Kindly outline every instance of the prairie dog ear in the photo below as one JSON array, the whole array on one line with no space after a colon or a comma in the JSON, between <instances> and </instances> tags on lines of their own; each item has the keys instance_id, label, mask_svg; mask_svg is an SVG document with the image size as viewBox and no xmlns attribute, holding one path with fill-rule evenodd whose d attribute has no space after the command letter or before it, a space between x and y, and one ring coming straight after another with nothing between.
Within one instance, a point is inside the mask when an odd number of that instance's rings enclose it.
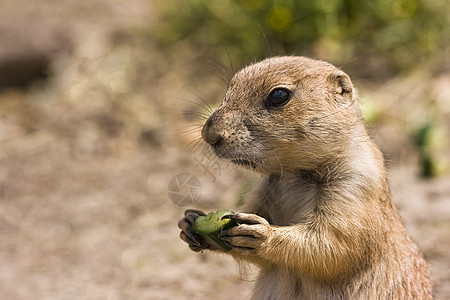
<instances>
[{"instance_id":1,"label":"prairie dog ear","mask_svg":"<svg viewBox=\"0 0 450 300\"><path fill-rule=\"evenodd\" d=\"M330 90L334 93L338 95L341 95L346 98L352 98L353 88L353 86L350 79L348 75L343 72L344 71L337 70L328 76L328 81Z\"/></svg>"}]
</instances>

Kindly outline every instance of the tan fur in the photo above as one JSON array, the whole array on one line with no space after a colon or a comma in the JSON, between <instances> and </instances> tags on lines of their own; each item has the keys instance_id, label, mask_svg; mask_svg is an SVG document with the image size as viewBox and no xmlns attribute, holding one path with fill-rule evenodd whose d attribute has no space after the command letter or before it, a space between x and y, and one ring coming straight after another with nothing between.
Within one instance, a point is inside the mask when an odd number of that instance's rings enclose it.
<instances>
[{"instance_id":1,"label":"tan fur","mask_svg":"<svg viewBox=\"0 0 450 300\"><path fill-rule=\"evenodd\" d=\"M223 232L221 236L232 248L229 254L258 265L262 271L254 291L253 299L432 299L428 267L415 243L411 240L391 200L382 154L366 133L357 101L357 96L349 78L345 73L327 63L302 57L277 57L267 59L243 69L232 78L223 102L205 124L202 135L218 156L248 167L264 175L256 197L243 212L233 216L241 225ZM182 229L181 237L196 251L211 248L190 231L190 225L201 212L189 210L179 224ZM266 98L275 87L284 87L291 91L291 100L282 107L266 107Z\"/></svg>"}]
</instances>

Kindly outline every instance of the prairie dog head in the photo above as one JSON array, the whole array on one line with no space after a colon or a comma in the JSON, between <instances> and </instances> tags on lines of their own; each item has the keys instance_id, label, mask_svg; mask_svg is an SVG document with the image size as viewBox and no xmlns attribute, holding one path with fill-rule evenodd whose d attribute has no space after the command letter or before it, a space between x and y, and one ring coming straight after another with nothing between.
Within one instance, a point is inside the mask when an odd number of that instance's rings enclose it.
<instances>
[{"instance_id":1,"label":"prairie dog head","mask_svg":"<svg viewBox=\"0 0 450 300\"><path fill-rule=\"evenodd\" d=\"M336 159L345 152L349 142L353 141L352 137L357 127L362 124L355 93L351 81L345 73L328 63L302 57L274 57L249 66L236 73L231 80L222 103L206 122L202 131L202 137L219 157L229 159L235 163L262 173L276 173L316 168L330 160Z\"/></svg>"}]
</instances>

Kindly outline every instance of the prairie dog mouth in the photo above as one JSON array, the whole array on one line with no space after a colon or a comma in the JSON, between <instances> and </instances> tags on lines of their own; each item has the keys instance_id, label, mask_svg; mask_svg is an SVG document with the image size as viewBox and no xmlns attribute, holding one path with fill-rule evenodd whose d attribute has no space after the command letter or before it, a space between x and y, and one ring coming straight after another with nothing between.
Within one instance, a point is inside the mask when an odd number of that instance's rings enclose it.
<instances>
[{"instance_id":1,"label":"prairie dog mouth","mask_svg":"<svg viewBox=\"0 0 450 300\"><path fill-rule=\"evenodd\" d=\"M253 162L248 160L242 159L234 159L230 161L234 162L233 163L246 168L251 168L255 169L256 168L256 164Z\"/></svg>"}]
</instances>

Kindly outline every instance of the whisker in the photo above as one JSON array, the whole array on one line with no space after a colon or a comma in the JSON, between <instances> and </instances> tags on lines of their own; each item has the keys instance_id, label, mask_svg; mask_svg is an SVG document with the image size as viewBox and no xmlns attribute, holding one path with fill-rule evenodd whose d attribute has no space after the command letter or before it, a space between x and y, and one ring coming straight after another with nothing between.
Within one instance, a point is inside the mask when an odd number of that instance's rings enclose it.
<instances>
[{"instance_id":1,"label":"whisker","mask_svg":"<svg viewBox=\"0 0 450 300\"><path fill-rule=\"evenodd\" d=\"M227 48L226 51L228 58L231 69L233 74L235 73L235 71L232 61L230 54ZM229 84L229 81L228 82Z\"/></svg>"},{"instance_id":2,"label":"whisker","mask_svg":"<svg viewBox=\"0 0 450 300\"><path fill-rule=\"evenodd\" d=\"M210 115L202 112L192 111L185 111L180 114L180 116L188 117L192 117L196 118L200 120L206 120L208 119Z\"/></svg>"},{"instance_id":3,"label":"whisker","mask_svg":"<svg viewBox=\"0 0 450 300\"><path fill-rule=\"evenodd\" d=\"M184 150L192 153L196 152L196 150L202 146L203 142L204 141L200 138L198 138L190 142L186 145L185 144Z\"/></svg>"},{"instance_id":4,"label":"whisker","mask_svg":"<svg viewBox=\"0 0 450 300\"><path fill-rule=\"evenodd\" d=\"M211 113L213 112L212 108L210 106L203 98L196 94L193 95L195 96L203 102L206 106L203 106L202 104L192 100L185 98L177 97L176 99L178 100L187 102L196 106L203 110L208 112Z\"/></svg>"},{"instance_id":5,"label":"whisker","mask_svg":"<svg viewBox=\"0 0 450 300\"><path fill-rule=\"evenodd\" d=\"M262 35L267 49L268 55L269 56L273 55L272 54L272 52L271 52L268 40L260 24L258 24L259 29Z\"/></svg>"},{"instance_id":6,"label":"whisker","mask_svg":"<svg viewBox=\"0 0 450 300\"><path fill-rule=\"evenodd\" d=\"M202 103L206 105L206 107L204 107L200 105L203 109L204 109L210 114L212 114L214 111L207 101L205 100L204 99L204 98L199 95L195 93L194 94L198 99L202 101Z\"/></svg>"},{"instance_id":7,"label":"whisker","mask_svg":"<svg viewBox=\"0 0 450 300\"><path fill-rule=\"evenodd\" d=\"M183 134L191 134L197 132L201 132L201 130L202 126L198 125L193 125L189 127L192 127L188 129L184 129L180 131Z\"/></svg>"},{"instance_id":8,"label":"whisker","mask_svg":"<svg viewBox=\"0 0 450 300\"><path fill-rule=\"evenodd\" d=\"M205 61L209 63L215 67L220 73L223 76L219 77L227 86L228 86L231 80L231 75L226 70L223 66L216 62L212 60L208 59L202 59ZM234 74L234 71L233 72Z\"/></svg>"}]
</instances>

